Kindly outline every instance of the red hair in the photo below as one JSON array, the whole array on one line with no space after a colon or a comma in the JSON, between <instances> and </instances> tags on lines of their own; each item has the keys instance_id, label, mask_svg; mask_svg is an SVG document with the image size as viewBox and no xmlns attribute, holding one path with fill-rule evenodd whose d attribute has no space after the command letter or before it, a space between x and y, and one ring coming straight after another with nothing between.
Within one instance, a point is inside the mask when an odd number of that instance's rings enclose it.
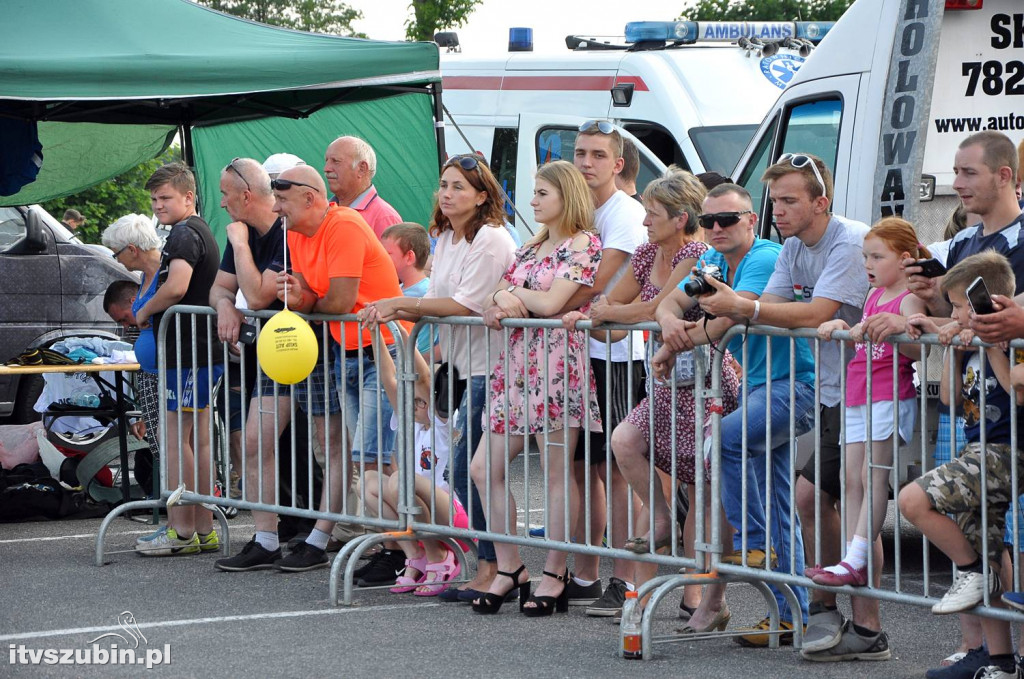
<instances>
[{"instance_id":1,"label":"red hair","mask_svg":"<svg viewBox=\"0 0 1024 679\"><path fill-rule=\"evenodd\" d=\"M875 223L865 238L879 238L889 249L898 254L907 253L914 259L926 259L932 256L926 247L920 243L914 227L904 219L897 217L886 217Z\"/></svg>"}]
</instances>

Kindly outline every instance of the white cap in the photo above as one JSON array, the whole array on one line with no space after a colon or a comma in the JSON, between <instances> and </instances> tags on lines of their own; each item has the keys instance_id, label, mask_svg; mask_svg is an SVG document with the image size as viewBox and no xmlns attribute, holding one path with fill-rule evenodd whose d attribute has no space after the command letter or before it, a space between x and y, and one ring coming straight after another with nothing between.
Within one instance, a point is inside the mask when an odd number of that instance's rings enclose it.
<instances>
[{"instance_id":1,"label":"white cap","mask_svg":"<svg viewBox=\"0 0 1024 679\"><path fill-rule=\"evenodd\" d=\"M307 164L302 159L295 155L287 153L278 153L270 156L263 162L263 168L274 178L285 170L298 166Z\"/></svg>"}]
</instances>

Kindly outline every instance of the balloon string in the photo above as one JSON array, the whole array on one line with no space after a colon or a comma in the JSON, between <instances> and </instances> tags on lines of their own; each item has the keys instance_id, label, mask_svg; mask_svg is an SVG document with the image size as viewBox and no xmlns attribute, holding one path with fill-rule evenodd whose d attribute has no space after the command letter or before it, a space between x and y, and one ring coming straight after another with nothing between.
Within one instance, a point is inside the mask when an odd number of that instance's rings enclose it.
<instances>
[{"instance_id":1,"label":"balloon string","mask_svg":"<svg viewBox=\"0 0 1024 679\"><path fill-rule=\"evenodd\" d=\"M285 272L290 275L290 269L288 257L287 238L287 217L282 215L283 254L283 258L285 267ZM288 302L288 291L289 285L286 283L284 290L284 305L285 309L289 309Z\"/></svg>"}]
</instances>

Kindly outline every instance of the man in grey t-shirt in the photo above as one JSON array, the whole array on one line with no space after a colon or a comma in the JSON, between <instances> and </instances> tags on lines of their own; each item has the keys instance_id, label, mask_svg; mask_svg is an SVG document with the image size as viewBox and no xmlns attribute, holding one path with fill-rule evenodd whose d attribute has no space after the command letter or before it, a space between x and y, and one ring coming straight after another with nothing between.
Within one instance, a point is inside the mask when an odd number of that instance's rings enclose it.
<instances>
[{"instance_id":1,"label":"man in grey t-shirt","mask_svg":"<svg viewBox=\"0 0 1024 679\"><path fill-rule=\"evenodd\" d=\"M853 325L860 321L869 285L863 266L862 245L868 226L831 215L832 176L821 160L808 154L786 154L766 170L762 178L769 186L776 226L786 240L772 276L758 301L742 298L724 286L716 284L716 294L699 298L702 307L711 314L730 316L736 320L786 328L815 328L829 319L840 318ZM840 380L845 364L841 361L839 343L823 343L816 369L820 383L821 433L819 451L820 477L816 477L814 457L801 471L795 492L807 552L814 553L816 489L820 494L821 564L832 564L840 562L840 517L838 509L840 494ZM835 594L815 590L804 646L804 657L814 660L840 646L841 634L855 634L854 645L888 650L885 635L880 630L877 601L854 597L854 622L871 634L859 634L852 625L846 627L835 605ZM749 643L768 640L764 634L747 636ZM874 563L881 564L880 549ZM804 564L797 563L798 573Z\"/></svg>"}]
</instances>

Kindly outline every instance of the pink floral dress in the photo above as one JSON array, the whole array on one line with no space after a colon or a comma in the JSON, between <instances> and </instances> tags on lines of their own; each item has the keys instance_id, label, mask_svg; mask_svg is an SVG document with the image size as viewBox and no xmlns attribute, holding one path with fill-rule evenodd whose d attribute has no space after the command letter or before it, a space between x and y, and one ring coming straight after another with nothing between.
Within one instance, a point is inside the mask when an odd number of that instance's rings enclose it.
<instances>
[{"instance_id":1,"label":"pink floral dress","mask_svg":"<svg viewBox=\"0 0 1024 679\"><path fill-rule=\"evenodd\" d=\"M672 388L655 383L653 387L654 437L655 465L667 474L671 474L673 438L675 441L678 479L692 485L695 475L695 446L696 400L692 386L677 388L675 433L672 429ZM641 285L640 299L647 302L656 297L662 290L651 282L657 245L648 243L639 247L633 255L632 262L635 278ZM732 368L732 356L727 351L723 358L722 403L725 415L737 409L738 379ZM651 401L649 396L643 399L624 420L637 428L646 440L650 437L650 419ZM684 259L701 257L708 248L704 242L692 241L683 246L672 259L673 268ZM703 317L703 313L697 304L684 313L684 320L695 321ZM713 404L712 398L705 401L705 423L710 422ZM705 386L711 387L710 373Z\"/></svg>"},{"instance_id":2,"label":"pink floral dress","mask_svg":"<svg viewBox=\"0 0 1024 679\"><path fill-rule=\"evenodd\" d=\"M493 433L519 435L561 430L564 426L581 427L598 432L602 430L594 380L592 373L588 385L583 385L583 367L586 362L587 343L583 331L549 330L516 328L510 331L508 346L503 349L491 372L490 390L491 408L483 424ZM509 284L520 285L531 290L548 291L556 279L563 278L592 287L601 257L602 244L597 234L589 233L589 244L581 251L571 249L572 238L565 240L544 258L536 258L539 245L525 246L517 251L515 260L502 279ZM585 398L590 402L585 412Z\"/></svg>"}]
</instances>

